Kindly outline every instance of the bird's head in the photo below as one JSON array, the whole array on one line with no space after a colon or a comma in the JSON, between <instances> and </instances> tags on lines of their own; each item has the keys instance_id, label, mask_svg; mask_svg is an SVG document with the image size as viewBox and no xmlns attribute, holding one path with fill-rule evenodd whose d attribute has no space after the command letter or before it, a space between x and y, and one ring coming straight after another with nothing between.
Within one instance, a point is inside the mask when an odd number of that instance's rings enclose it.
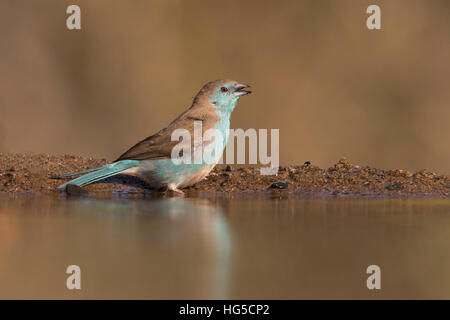
<instances>
[{"instance_id":1,"label":"bird's head","mask_svg":"<svg viewBox=\"0 0 450 320\"><path fill-rule=\"evenodd\" d=\"M252 92L244 89L250 87L249 85L243 84L236 81L228 80L217 80L208 83L203 87L197 95L194 101L196 101L208 104L220 112L226 112L231 113L234 109L238 101L242 96L247 95Z\"/></svg>"}]
</instances>

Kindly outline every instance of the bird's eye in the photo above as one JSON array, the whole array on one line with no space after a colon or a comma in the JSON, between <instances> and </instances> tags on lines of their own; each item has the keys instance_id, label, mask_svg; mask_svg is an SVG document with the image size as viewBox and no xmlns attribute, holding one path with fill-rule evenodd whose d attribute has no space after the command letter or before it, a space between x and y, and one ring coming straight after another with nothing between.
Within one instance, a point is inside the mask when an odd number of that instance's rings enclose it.
<instances>
[{"instance_id":1,"label":"bird's eye","mask_svg":"<svg viewBox=\"0 0 450 320\"><path fill-rule=\"evenodd\" d=\"M221 87L221 92L223 92L224 93L229 91L229 89L225 87Z\"/></svg>"}]
</instances>

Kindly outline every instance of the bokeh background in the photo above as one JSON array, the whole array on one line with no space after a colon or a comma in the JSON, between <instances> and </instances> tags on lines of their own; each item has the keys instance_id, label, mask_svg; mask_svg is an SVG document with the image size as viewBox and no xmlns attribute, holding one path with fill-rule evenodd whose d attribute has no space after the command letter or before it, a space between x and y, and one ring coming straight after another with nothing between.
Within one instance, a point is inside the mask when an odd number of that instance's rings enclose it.
<instances>
[{"instance_id":1,"label":"bokeh background","mask_svg":"<svg viewBox=\"0 0 450 320\"><path fill-rule=\"evenodd\" d=\"M450 174L450 113L450 0L357 1L353 0L293 0L289 1L245 0L212 1L202 0L132 0L71 0L0 0L0 151L82 155L113 159L139 140L159 130L189 106L193 97L205 82L219 78L229 78L253 85L254 94L241 100L232 117L232 128L280 128L280 159L282 164L297 164L308 160L321 166L329 166L345 155L354 163L385 168L426 169ZM371 31L366 28L366 8L371 4L380 4L382 12L382 31ZM82 30L69 32L66 27L66 9L71 3L81 6Z\"/></svg>"}]
</instances>

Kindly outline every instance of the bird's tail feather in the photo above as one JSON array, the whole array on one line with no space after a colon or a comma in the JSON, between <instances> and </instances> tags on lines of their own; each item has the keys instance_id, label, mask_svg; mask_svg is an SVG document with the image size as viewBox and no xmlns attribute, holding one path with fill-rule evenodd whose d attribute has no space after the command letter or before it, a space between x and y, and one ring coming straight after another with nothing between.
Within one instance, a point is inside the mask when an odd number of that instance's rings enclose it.
<instances>
[{"instance_id":1,"label":"bird's tail feather","mask_svg":"<svg viewBox=\"0 0 450 320\"><path fill-rule=\"evenodd\" d=\"M70 184L76 185L80 187L99 181L104 179L118 174L124 171L137 166L140 161L134 160L125 160L106 165L105 166L74 173L65 176L72 176L77 174L88 173L82 176L72 180L59 186L58 185L58 189L63 190Z\"/></svg>"},{"instance_id":2,"label":"bird's tail feather","mask_svg":"<svg viewBox=\"0 0 450 320\"><path fill-rule=\"evenodd\" d=\"M95 171L97 171L105 167L106 166L101 166L103 167L99 167L86 170L82 171L74 172L69 173L55 176L51 176L50 179L61 179L74 176L83 174Z\"/></svg>"}]
</instances>

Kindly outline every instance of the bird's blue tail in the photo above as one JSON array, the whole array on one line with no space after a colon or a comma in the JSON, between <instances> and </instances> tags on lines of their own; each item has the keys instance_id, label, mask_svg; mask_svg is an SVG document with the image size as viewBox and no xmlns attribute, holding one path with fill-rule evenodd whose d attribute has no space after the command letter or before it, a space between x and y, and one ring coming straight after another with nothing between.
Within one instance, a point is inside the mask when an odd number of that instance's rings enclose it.
<instances>
[{"instance_id":1,"label":"bird's blue tail","mask_svg":"<svg viewBox=\"0 0 450 320\"><path fill-rule=\"evenodd\" d=\"M101 180L118 174L128 169L138 166L139 162L138 160L123 160L110 164L100 167L83 171L76 172L58 176L58 178L68 177L80 174L89 173L82 176L72 180L59 186L58 185L58 189L63 190L65 189L67 185L72 184L81 187Z\"/></svg>"}]
</instances>

